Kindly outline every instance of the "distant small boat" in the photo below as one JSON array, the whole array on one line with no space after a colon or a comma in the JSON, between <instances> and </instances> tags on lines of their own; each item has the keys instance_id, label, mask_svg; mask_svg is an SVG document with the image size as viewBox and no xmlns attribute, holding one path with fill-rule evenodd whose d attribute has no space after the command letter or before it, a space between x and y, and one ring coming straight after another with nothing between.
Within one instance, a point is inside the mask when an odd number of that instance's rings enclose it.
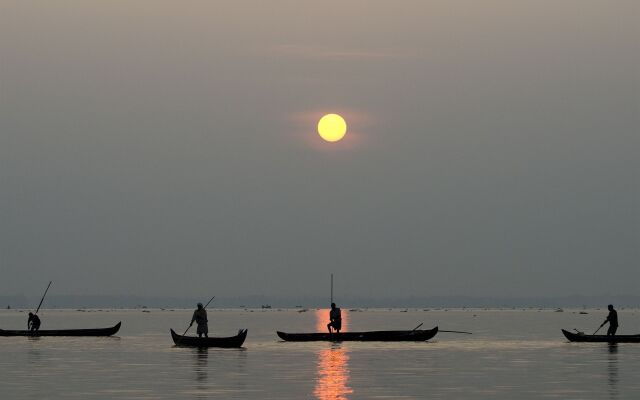
<instances>
[{"instance_id":1,"label":"distant small boat","mask_svg":"<svg viewBox=\"0 0 640 400\"><path fill-rule=\"evenodd\" d=\"M24 330L4 330L0 329L0 336L29 336L33 337L48 336L77 336L110 336L116 334L119 330L121 326L121 322L119 322L114 326L109 328L87 329L52 330L39 330L35 332Z\"/></svg>"},{"instance_id":2,"label":"distant small boat","mask_svg":"<svg viewBox=\"0 0 640 400\"><path fill-rule=\"evenodd\" d=\"M170 332L175 345L177 346L196 347L202 347L237 348L241 347L245 340L247 335L247 329L241 329L236 336L228 337L209 337L209 338L189 336L184 336L177 334L172 328Z\"/></svg>"},{"instance_id":3,"label":"distant small boat","mask_svg":"<svg viewBox=\"0 0 640 400\"><path fill-rule=\"evenodd\" d=\"M632 335L614 335L610 336L604 335L588 335L577 333L573 333L562 329L562 332L567 339L572 342L597 342L620 343L640 343L640 334Z\"/></svg>"},{"instance_id":4,"label":"distant small boat","mask_svg":"<svg viewBox=\"0 0 640 400\"><path fill-rule=\"evenodd\" d=\"M330 334L328 333L288 333L277 331L277 335L285 341L330 341L334 342L349 341L383 341L387 342L406 341L426 341L434 337L438 331L438 326L430 330L396 331L379 331L357 332L343 332Z\"/></svg>"}]
</instances>

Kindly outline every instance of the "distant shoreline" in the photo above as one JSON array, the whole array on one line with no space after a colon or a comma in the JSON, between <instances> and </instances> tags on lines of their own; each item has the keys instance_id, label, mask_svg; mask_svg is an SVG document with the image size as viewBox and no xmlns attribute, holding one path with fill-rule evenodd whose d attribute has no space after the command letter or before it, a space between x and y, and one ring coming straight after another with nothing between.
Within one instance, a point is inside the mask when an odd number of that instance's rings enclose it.
<instances>
[{"instance_id":1,"label":"distant shoreline","mask_svg":"<svg viewBox=\"0 0 640 400\"><path fill-rule=\"evenodd\" d=\"M560 308L606 308L607 304L613 304L617 307L640 307L640 296L622 295L612 295L584 296L577 295L560 297L499 297L463 296L385 297L375 298L352 296L336 296L336 302L343 308L405 308L420 309L443 308L490 308L494 309L527 308L553 309ZM51 294L46 298L43 308L58 309L140 309L144 308L155 309L192 309L202 298L190 297L129 296L101 295L57 295ZM267 296L247 296L229 297L219 296L212 304L213 308L259 309L263 306L270 306L274 308L328 308L329 299L321 297ZM25 309L33 308L41 300L35 296L14 295L10 296L0 294L0 309L12 308Z\"/></svg>"},{"instance_id":2,"label":"distant shoreline","mask_svg":"<svg viewBox=\"0 0 640 400\"><path fill-rule=\"evenodd\" d=\"M587 314L600 311L606 312L606 307L549 307L524 306L520 307L433 307L429 308L409 307L346 307L342 310L349 312L470 312L492 311L537 312L580 313ZM122 307L105 306L101 307L41 307L41 312L106 312L190 312L195 307ZM239 311L256 312L295 312L302 313L328 309L328 307L274 307L270 308L252 307L210 307L209 312L235 312ZM0 310L6 312L14 312L25 313L33 310L28 307L13 307L9 309L5 307ZM620 306L616 307L620 311L635 311L640 310L640 306Z\"/></svg>"}]
</instances>

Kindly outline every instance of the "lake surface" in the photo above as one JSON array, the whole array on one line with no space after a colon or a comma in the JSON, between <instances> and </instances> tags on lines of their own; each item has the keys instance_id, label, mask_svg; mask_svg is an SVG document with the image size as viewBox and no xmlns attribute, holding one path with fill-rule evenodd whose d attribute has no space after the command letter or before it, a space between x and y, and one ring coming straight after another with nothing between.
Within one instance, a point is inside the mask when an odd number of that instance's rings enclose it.
<instances>
[{"instance_id":1,"label":"lake surface","mask_svg":"<svg viewBox=\"0 0 640 400\"><path fill-rule=\"evenodd\" d=\"M422 321L425 329L438 325L440 329L472 331L473 335L440 333L431 341L423 343L289 343L279 341L274 331L303 332L323 330L328 310L209 310L210 336L232 336L241 328L248 328L248 337L243 349L194 349L173 347L169 327L181 333L188 325L192 310L105 310L101 311L45 310L40 312L44 329L108 327L122 320L123 325L117 337L106 338L0 337L0 398L5 399L410 399L640 399L640 344L580 344L567 342L559 330L577 328L591 334L606 317L606 310L476 310L381 310L343 311L347 330L412 329ZM0 329L22 329L26 326L26 313L18 310L2 310L0 314ZM619 334L640 333L640 310L619 310L621 326Z\"/></svg>"}]
</instances>

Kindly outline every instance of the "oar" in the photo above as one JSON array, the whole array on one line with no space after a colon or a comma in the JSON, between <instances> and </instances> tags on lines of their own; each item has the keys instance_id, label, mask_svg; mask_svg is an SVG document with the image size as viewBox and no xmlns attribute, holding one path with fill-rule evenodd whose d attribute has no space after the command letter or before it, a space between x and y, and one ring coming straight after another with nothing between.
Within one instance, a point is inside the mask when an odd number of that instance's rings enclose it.
<instances>
[{"instance_id":1,"label":"oar","mask_svg":"<svg viewBox=\"0 0 640 400\"><path fill-rule=\"evenodd\" d=\"M414 328L411 332L415 331L423 325L423 323L420 323L419 325Z\"/></svg>"},{"instance_id":2,"label":"oar","mask_svg":"<svg viewBox=\"0 0 640 400\"><path fill-rule=\"evenodd\" d=\"M186 334L191 327L192 325L191 323L184 332L182 336L180 338L176 344L177 345L179 344L182 339ZM206 304L203 308L204 310L208 306L215 297L214 295Z\"/></svg>"},{"instance_id":3,"label":"oar","mask_svg":"<svg viewBox=\"0 0 640 400\"><path fill-rule=\"evenodd\" d=\"M41 306L42 305L46 295L52 283L52 281L50 281L46 289L38 306L36 312L35 310L35 314L37 314Z\"/></svg>"},{"instance_id":4,"label":"oar","mask_svg":"<svg viewBox=\"0 0 640 400\"><path fill-rule=\"evenodd\" d=\"M438 330L438 332L454 333L467 334L473 334L470 332L462 331L446 330Z\"/></svg>"}]
</instances>

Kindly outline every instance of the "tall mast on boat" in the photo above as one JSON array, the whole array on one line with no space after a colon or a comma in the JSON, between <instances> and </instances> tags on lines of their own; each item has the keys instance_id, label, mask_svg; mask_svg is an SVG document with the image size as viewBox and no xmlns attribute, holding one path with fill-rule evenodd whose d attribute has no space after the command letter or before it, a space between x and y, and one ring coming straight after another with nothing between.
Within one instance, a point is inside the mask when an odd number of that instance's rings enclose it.
<instances>
[{"instance_id":1,"label":"tall mast on boat","mask_svg":"<svg viewBox=\"0 0 640 400\"><path fill-rule=\"evenodd\" d=\"M331 303L333 303L333 273L331 273Z\"/></svg>"}]
</instances>

